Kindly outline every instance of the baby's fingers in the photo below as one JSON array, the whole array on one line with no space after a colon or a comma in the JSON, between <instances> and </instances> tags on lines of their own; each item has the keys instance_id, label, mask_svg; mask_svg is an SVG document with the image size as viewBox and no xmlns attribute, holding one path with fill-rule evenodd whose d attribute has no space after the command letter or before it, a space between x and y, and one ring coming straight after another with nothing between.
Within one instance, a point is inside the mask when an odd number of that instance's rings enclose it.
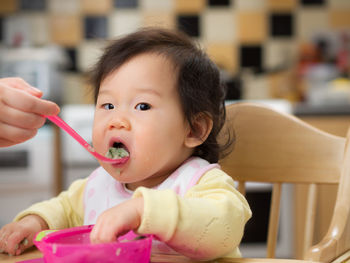
<instances>
[{"instance_id":1,"label":"baby's fingers","mask_svg":"<svg viewBox=\"0 0 350 263\"><path fill-rule=\"evenodd\" d=\"M90 241L93 243L103 243L108 242L107 240L109 239L106 234L106 231L104 231L103 226L100 224L96 224L90 234Z\"/></svg>"},{"instance_id":2,"label":"baby's fingers","mask_svg":"<svg viewBox=\"0 0 350 263\"><path fill-rule=\"evenodd\" d=\"M18 248L16 251L16 255L19 255L28 248L32 246L34 244L28 240L30 240L33 238L25 238L19 243Z\"/></svg>"},{"instance_id":3,"label":"baby's fingers","mask_svg":"<svg viewBox=\"0 0 350 263\"><path fill-rule=\"evenodd\" d=\"M92 243L103 243L112 242L117 240L117 237L118 231L115 231L113 226L105 224L99 224L97 223L94 227L90 235L90 239Z\"/></svg>"},{"instance_id":4,"label":"baby's fingers","mask_svg":"<svg viewBox=\"0 0 350 263\"><path fill-rule=\"evenodd\" d=\"M17 232L17 231L10 234L7 239L6 248L6 252L11 255L18 255L22 253L25 249L29 247L29 237L27 236L22 232Z\"/></svg>"},{"instance_id":5,"label":"baby's fingers","mask_svg":"<svg viewBox=\"0 0 350 263\"><path fill-rule=\"evenodd\" d=\"M6 244L6 238L7 240L6 233L3 231L5 230L0 230L0 253L4 253L5 252Z\"/></svg>"}]
</instances>

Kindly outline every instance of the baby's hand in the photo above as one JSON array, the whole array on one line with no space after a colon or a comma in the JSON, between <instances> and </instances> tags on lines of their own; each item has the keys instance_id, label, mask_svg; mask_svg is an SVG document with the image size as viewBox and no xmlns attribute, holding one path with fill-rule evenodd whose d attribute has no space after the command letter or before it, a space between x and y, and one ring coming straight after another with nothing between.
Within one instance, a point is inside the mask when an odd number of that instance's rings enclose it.
<instances>
[{"instance_id":1,"label":"baby's hand","mask_svg":"<svg viewBox=\"0 0 350 263\"><path fill-rule=\"evenodd\" d=\"M131 230L137 229L141 223L141 219L143 212L143 198L133 198L122 203L105 211L99 216L95 225L90 235L90 239L92 243L103 243L116 241L118 236L122 235L126 233Z\"/></svg>"},{"instance_id":2,"label":"baby's hand","mask_svg":"<svg viewBox=\"0 0 350 263\"><path fill-rule=\"evenodd\" d=\"M10 255L18 255L22 253L26 249L33 246L33 239L36 233L43 230L48 229L46 222L40 217L35 215L29 215L17 222L13 222L6 225L0 229L0 253L7 253Z\"/></svg>"}]
</instances>

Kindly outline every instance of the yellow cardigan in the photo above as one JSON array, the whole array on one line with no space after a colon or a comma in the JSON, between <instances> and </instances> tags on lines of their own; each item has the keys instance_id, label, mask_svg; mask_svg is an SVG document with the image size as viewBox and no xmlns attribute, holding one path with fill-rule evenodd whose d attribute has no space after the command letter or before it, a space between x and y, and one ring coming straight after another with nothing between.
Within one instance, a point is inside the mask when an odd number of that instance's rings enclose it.
<instances>
[{"instance_id":1,"label":"yellow cardigan","mask_svg":"<svg viewBox=\"0 0 350 263\"><path fill-rule=\"evenodd\" d=\"M187 191L184 197L179 197L173 190L158 190L141 187L135 190L133 197L143 196L144 202L144 211L141 224L137 230L138 234L152 234L180 253L192 258L209 259L220 257L241 257L238 247L243 235L245 224L251 216L251 211L246 200L235 188L233 179L219 169L215 168L204 174L197 184ZM72 183L68 190L63 192L56 197L33 205L16 216L16 222L28 214L35 214L41 216L47 223L50 229L62 229L82 225L84 220L84 190L88 179L81 179Z\"/></svg>"}]
</instances>

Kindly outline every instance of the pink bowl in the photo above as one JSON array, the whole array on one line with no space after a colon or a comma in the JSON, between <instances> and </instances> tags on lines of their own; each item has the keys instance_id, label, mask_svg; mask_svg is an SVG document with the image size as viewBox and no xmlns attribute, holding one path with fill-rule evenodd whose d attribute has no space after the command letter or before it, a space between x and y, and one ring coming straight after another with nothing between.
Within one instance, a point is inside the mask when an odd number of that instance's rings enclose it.
<instances>
[{"instance_id":1,"label":"pink bowl","mask_svg":"<svg viewBox=\"0 0 350 263\"><path fill-rule=\"evenodd\" d=\"M143 239L135 240L136 234L131 231L125 235L118 238L118 241L109 243L99 244L91 244L89 236L92 229L93 225L84 226L55 231L43 231L38 233L34 241L35 244L44 255L45 262L50 263L93 263L102 262L106 263L111 262L135 263L133 262L145 263L149 262L152 242L152 236L147 236Z\"/></svg>"}]
</instances>

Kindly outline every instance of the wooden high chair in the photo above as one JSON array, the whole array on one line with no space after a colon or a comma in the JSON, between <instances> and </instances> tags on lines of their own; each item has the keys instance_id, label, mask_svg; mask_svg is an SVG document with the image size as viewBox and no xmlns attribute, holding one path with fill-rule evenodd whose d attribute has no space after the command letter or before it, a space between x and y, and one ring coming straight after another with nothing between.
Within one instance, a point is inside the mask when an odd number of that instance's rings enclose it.
<instances>
[{"instance_id":1,"label":"wooden high chair","mask_svg":"<svg viewBox=\"0 0 350 263\"><path fill-rule=\"evenodd\" d=\"M350 263L350 219L349 215L350 203L350 131L346 138L338 137L319 130L307 124L294 116L277 112L265 106L249 103L237 103L227 106L227 121L224 130L228 128L230 133L235 139L232 152L220 162L222 169L239 182L238 188L241 193L245 194L245 182L251 181L273 183L267 243L267 258L274 258L278 228L281 189L282 183L303 184L308 184L308 193L306 203L306 212L305 231L302 242L304 249L303 260L326 262L341 262L348 258ZM334 184L339 186L331 222L327 233L319 243L314 246L312 242L314 221L316 217L316 192L318 184ZM229 134L224 132L220 135L224 138ZM259 259L258 262L267 262L268 260Z\"/></svg>"}]
</instances>

